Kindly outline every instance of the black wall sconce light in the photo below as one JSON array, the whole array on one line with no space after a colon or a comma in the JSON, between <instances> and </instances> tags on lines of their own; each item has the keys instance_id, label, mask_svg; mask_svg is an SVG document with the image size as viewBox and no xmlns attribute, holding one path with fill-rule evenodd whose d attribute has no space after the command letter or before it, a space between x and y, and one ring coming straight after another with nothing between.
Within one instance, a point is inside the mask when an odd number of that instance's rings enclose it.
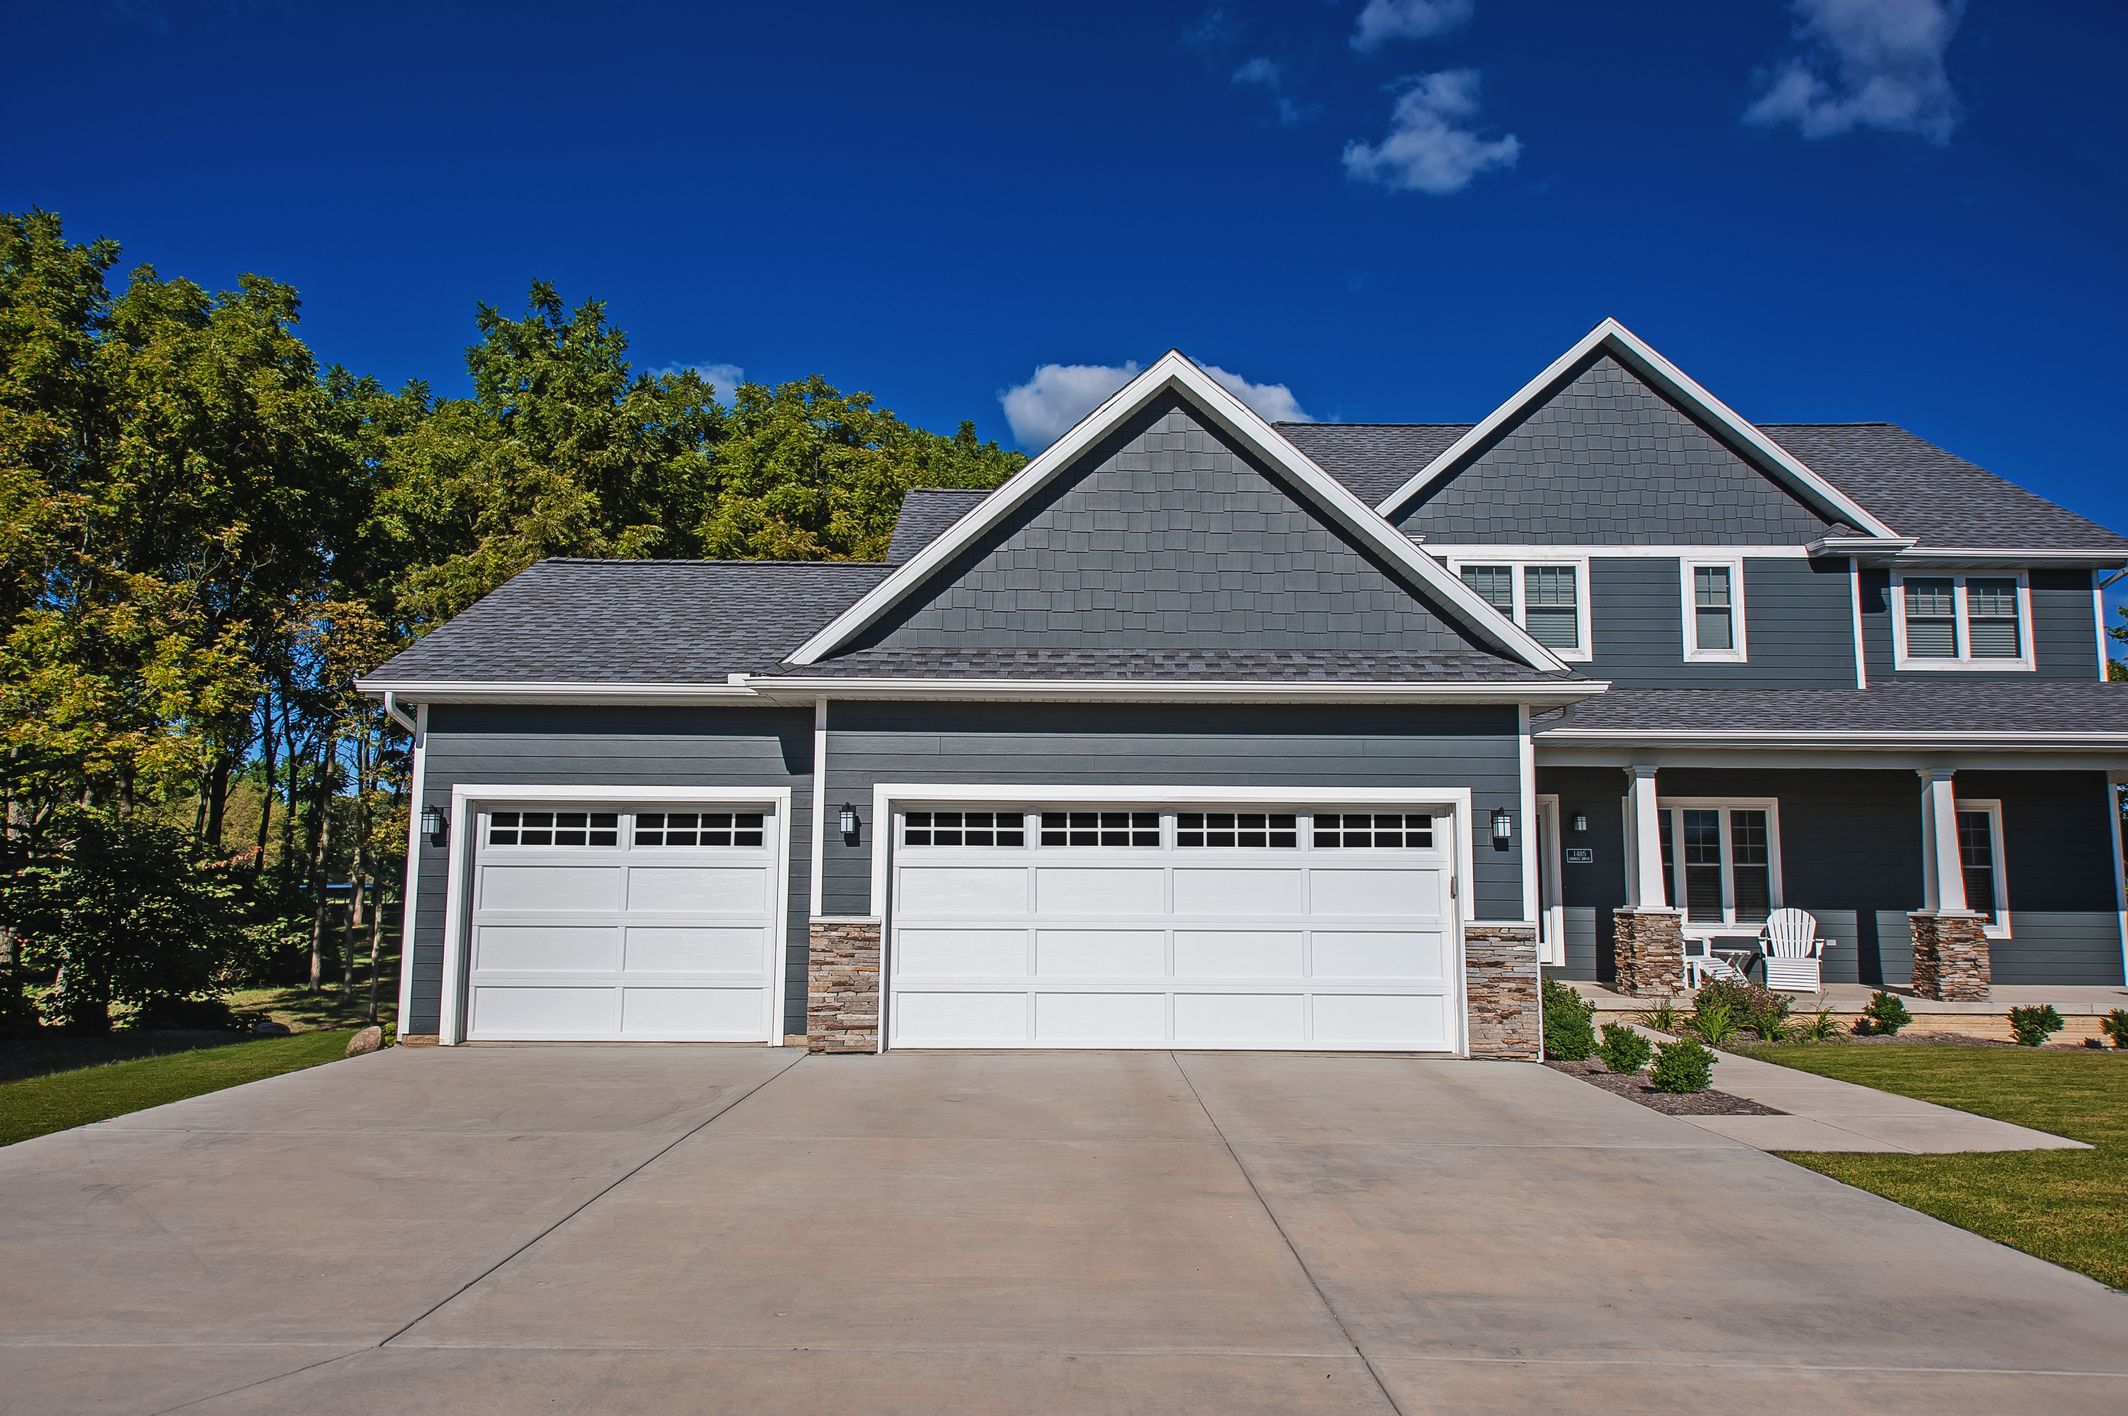
<instances>
[{"instance_id":1,"label":"black wall sconce light","mask_svg":"<svg viewBox=\"0 0 2128 1416\"><path fill-rule=\"evenodd\" d=\"M436 807L431 805L423 808L420 814L419 823L421 834L430 845L443 845L447 836L447 827L443 813Z\"/></svg>"},{"instance_id":2,"label":"black wall sconce light","mask_svg":"<svg viewBox=\"0 0 2128 1416\"><path fill-rule=\"evenodd\" d=\"M1585 834L1588 829L1588 819L1585 813L1576 813L1572 819L1572 830L1578 834Z\"/></svg>"},{"instance_id":3,"label":"black wall sconce light","mask_svg":"<svg viewBox=\"0 0 2128 1416\"><path fill-rule=\"evenodd\" d=\"M841 806L838 815L838 825L841 835L847 840L855 840L859 830L859 818L854 805L846 803Z\"/></svg>"},{"instance_id":4,"label":"black wall sconce light","mask_svg":"<svg viewBox=\"0 0 2128 1416\"><path fill-rule=\"evenodd\" d=\"M1508 810L1504 806L1495 809L1491 815L1491 824L1492 838L1496 844L1503 844L1511 840L1513 835L1513 820Z\"/></svg>"}]
</instances>

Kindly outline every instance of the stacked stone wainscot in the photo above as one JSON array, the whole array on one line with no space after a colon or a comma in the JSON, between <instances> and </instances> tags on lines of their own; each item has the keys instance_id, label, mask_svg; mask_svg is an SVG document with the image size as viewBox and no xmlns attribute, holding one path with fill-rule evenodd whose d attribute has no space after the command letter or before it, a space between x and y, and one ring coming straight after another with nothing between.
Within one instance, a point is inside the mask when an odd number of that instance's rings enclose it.
<instances>
[{"instance_id":1,"label":"stacked stone wainscot","mask_svg":"<svg viewBox=\"0 0 2128 1416\"><path fill-rule=\"evenodd\" d=\"M814 919L810 922L806 1046L813 1053L871 1053L878 1048L881 995L882 922L877 919Z\"/></svg>"},{"instance_id":2,"label":"stacked stone wainscot","mask_svg":"<svg viewBox=\"0 0 2128 1416\"><path fill-rule=\"evenodd\" d=\"M1538 955L1534 929L1515 925L1469 925L1464 931L1470 1057L1482 1059L1540 1061L1542 1044Z\"/></svg>"},{"instance_id":3,"label":"stacked stone wainscot","mask_svg":"<svg viewBox=\"0 0 2128 1416\"><path fill-rule=\"evenodd\" d=\"M1913 952L1911 987L1918 996L1936 1001L1975 1002L1989 999L1991 983L1991 958L1989 942L1984 932L1985 917L1975 912L1919 911L1910 914Z\"/></svg>"},{"instance_id":4,"label":"stacked stone wainscot","mask_svg":"<svg viewBox=\"0 0 2128 1416\"><path fill-rule=\"evenodd\" d=\"M1673 908L1618 909L1613 914L1615 990L1632 997L1660 997L1678 993L1683 987L1682 913Z\"/></svg>"}]
</instances>

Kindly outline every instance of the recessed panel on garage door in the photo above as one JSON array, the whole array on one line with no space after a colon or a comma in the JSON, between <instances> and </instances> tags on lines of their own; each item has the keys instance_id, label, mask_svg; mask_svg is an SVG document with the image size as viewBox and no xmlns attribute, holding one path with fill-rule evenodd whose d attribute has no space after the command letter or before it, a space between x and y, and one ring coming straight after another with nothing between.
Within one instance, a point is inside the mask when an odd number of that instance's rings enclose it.
<instances>
[{"instance_id":1,"label":"recessed panel on garage door","mask_svg":"<svg viewBox=\"0 0 2128 1416\"><path fill-rule=\"evenodd\" d=\"M484 865L479 872L479 907L484 910L502 912L564 911L573 913L611 911L619 908L622 876L619 866L585 866L527 863L504 865Z\"/></svg>"},{"instance_id":2,"label":"recessed panel on garage door","mask_svg":"<svg viewBox=\"0 0 2128 1416\"><path fill-rule=\"evenodd\" d=\"M1299 994L1191 992L1175 996L1175 1038L1176 1044L1275 1045L1300 1043L1305 1038L1304 999Z\"/></svg>"},{"instance_id":3,"label":"recessed panel on garage door","mask_svg":"<svg viewBox=\"0 0 2128 1416\"><path fill-rule=\"evenodd\" d=\"M1254 865L1237 868L1217 868L1192 864L1174 868L1174 913L1183 916L1252 916L1297 915L1303 911L1303 876L1299 866Z\"/></svg>"},{"instance_id":4,"label":"recessed panel on garage door","mask_svg":"<svg viewBox=\"0 0 2128 1416\"><path fill-rule=\"evenodd\" d=\"M898 971L904 976L914 978L951 978L965 976L1024 976L1029 970L1029 931L1024 928L1009 929L932 926L904 928L895 934Z\"/></svg>"},{"instance_id":5,"label":"recessed panel on garage door","mask_svg":"<svg viewBox=\"0 0 2128 1416\"><path fill-rule=\"evenodd\" d=\"M1042 978L1160 976L1166 971L1166 936L1164 931L1072 928L1043 928L1036 930L1036 973Z\"/></svg>"},{"instance_id":6,"label":"recessed panel on garage door","mask_svg":"<svg viewBox=\"0 0 2128 1416\"><path fill-rule=\"evenodd\" d=\"M1024 1043L1028 1038L1028 995L1023 992L927 992L920 989L902 990L894 1000L897 1041L910 1046Z\"/></svg>"},{"instance_id":7,"label":"recessed panel on garage door","mask_svg":"<svg viewBox=\"0 0 2128 1416\"><path fill-rule=\"evenodd\" d=\"M628 986L624 991L622 1010L622 1031L629 1037L697 1037L709 1034L748 1033L759 1026L759 991L744 988Z\"/></svg>"},{"instance_id":8,"label":"recessed panel on garage door","mask_svg":"<svg viewBox=\"0 0 2128 1416\"><path fill-rule=\"evenodd\" d=\"M1446 937L1441 931L1321 930L1314 934L1314 977L1333 979L1391 979L1444 980L1448 973Z\"/></svg>"},{"instance_id":9,"label":"recessed panel on garage door","mask_svg":"<svg viewBox=\"0 0 2128 1416\"><path fill-rule=\"evenodd\" d=\"M1304 975L1305 935L1299 930L1279 931L1228 929L1176 928L1174 932L1175 974L1187 978L1300 978Z\"/></svg>"},{"instance_id":10,"label":"recessed panel on garage door","mask_svg":"<svg viewBox=\"0 0 2128 1416\"><path fill-rule=\"evenodd\" d=\"M1163 911L1165 872L1157 865L1103 867L1073 864L1037 867L1035 911L1046 917L1129 916Z\"/></svg>"},{"instance_id":11,"label":"recessed panel on garage door","mask_svg":"<svg viewBox=\"0 0 2128 1416\"><path fill-rule=\"evenodd\" d=\"M1158 1045L1166 1036L1166 996L1162 993L1105 992L1101 993L1045 992L1035 995L1036 1043L1069 1044Z\"/></svg>"},{"instance_id":12,"label":"recessed panel on garage door","mask_svg":"<svg viewBox=\"0 0 2128 1416\"><path fill-rule=\"evenodd\" d=\"M614 986L490 985L476 981L471 996L471 1035L528 1038L612 1035L617 1032L619 992Z\"/></svg>"},{"instance_id":13,"label":"recessed panel on garage door","mask_svg":"<svg viewBox=\"0 0 2128 1416\"><path fill-rule=\"evenodd\" d=\"M1320 869L1311 870L1310 891L1311 913L1321 916L1403 916L1426 915L1438 917L1444 896L1439 870L1385 867Z\"/></svg>"},{"instance_id":14,"label":"recessed panel on garage door","mask_svg":"<svg viewBox=\"0 0 2128 1416\"><path fill-rule=\"evenodd\" d=\"M1024 867L908 866L899 871L898 906L912 916L985 917L1026 914L1029 905L1028 872Z\"/></svg>"},{"instance_id":15,"label":"recessed panel on garage door","mask_svg":"<svg viewBox=\"0 0 2128 1416\"><path fill-rule=\"evenodd\" d=\"M626 929L625 968L632 972L725 974L751 974L760 972L765 934L761 927L631 925Z\"/></svg>"},{"instance_id":16,"label":"recessed panel on garage door","mask_svg":"<svg viewBox=\"0 0 2128 1416\"><path fill-rule=\"evenodd\" d=\"M619 965L620 931L612 926L551 925L488 925L477 932L473 968L506 972L579 972L612 970Z\"/></svg>"},{"instance_id":17,"label":"recessed panel on garage door","mask_svg":"<svg viewBox=\"0 0 2128 1416\"><path fill-rule=\"evenodd\" d=\"M1313 995L1313 1038L1325 1047L1350 1046L1390 1049L1417 1047L1445 1051L1453 1046L1447 995L1318 994Z\"/></svg>"},{"instance_id":18,"label":"recessed panel on garage door","mask_svg":"<svg viewBox=\"0 0 2128 1416\"><path fill-rule=\"evenodd\" d=\"M762 913L770 881L756 862L743 865L651 866L634 865L629 869L628 908L632 910L714 915Z\"/></svg>"}]
</instances>

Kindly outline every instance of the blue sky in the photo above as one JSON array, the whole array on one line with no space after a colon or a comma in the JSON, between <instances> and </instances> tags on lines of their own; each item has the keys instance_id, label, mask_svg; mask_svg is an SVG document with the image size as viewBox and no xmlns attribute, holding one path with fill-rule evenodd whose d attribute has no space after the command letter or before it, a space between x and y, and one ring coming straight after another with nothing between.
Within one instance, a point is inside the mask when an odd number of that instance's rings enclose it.
<instances>
[{"instance_id":1,"label":"blue sky","mask_svg":"<svg viewBox=\"0 0 2128 1416\"><path fill-rule=\"evenodd\" d=\"M76 236L118 236L128 258L218 285L253 270L296 284L319 355L395 383L417 375L457 392L476 299L515 307L533 277L607 301L644 365L736 366L767 380L818 371L934 428L972 416L985 433L1015 442L1008 392L1030 442L1110 373L1036 373L1045 364L1115 369L1176 346L1249 382L1267 408L1348 421L1477 419L1605 314L1617 316L1750 418L1894 420L2118 528L2128 529L2118 436L2128 163L2128 6L1995 0L1575 0L1372 0L1027 6L273 4L258 0L8 1L0 63L0 202L59 210Z\"/></svg>"}]
</instances>

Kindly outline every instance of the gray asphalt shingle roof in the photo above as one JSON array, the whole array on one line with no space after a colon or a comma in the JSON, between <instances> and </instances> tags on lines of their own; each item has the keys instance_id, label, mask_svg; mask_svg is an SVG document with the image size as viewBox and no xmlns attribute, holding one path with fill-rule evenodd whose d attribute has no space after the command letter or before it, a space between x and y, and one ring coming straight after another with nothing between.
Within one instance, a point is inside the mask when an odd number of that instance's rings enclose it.
<instances>
[{"instance_id":1,"label":"gray asphalt shingle roof","mask_svg":"<svg viewBox=\"0 0 2128 1416\"><path fill-rule=\"evenodd\" d=\"M887 564L896 565L911 559L989 495L988 490L949 488L913 488L905 494L886 556Z\"/></svg>"},{"instance_id":2,"label":"gray asphalt shingle roof","mask_svg":"<svg viewBox=\"0 0 2128 1416\"><path fill-rule=\"evenodd\" d=\"M1913 536L1925 547L2120 551L2128 559L2127 539L1889 423L1831 424L1758 423L1764 433L1903 536ZM1468 432L1469 424L1280 424L1280 433L1371 505L1378 505Z\"/></svg>"},{"instance_id":3,"label":"gray asphalt shingle roof","mask_svg":"<svg viewBox=\"0 0 2128 1416\"><path fill-rule=\"evenodd\" d=\"M554 560L538 562L367 676L380 681L440 681L697 684L722 682L729 673L772 671L795 649L890 573L879 563Z\"/></svg>"},{"instance_id":4,"label":"gray asphalt shingle roof","mask_svg":"<svg viewBox=\"0 0 2128 1416\"><path fill-rule=\"evenodd\" d=\"M1889 681L1864 690L1638 689L1616 687L1597 697L1532 719L1538 738L1559 729L1604 732L1761 732L1765 733L1858 732L1942 733L2049 732L2128 733L2128 684L2087 681L2033 681L2026 677L2017 682L1955 679Z\"/></svg>"},{"instance_id":5,"label":"gray asphalt shingle roof","mask_svg":"<svg viewBox=\"0 0 2128 1416\"><path fill-rule=\"evenodd\" d=\"M1441 682L1476 683L1570 682L1575 675L1539 672L1496 656L1477 653L1164 649L960 650L950 651L870 649L853 652L816 665L787 667L782 673L792 677L969 678L1230 682L1245 681L1392 683Z\"/></svg>"}]
</instances>

